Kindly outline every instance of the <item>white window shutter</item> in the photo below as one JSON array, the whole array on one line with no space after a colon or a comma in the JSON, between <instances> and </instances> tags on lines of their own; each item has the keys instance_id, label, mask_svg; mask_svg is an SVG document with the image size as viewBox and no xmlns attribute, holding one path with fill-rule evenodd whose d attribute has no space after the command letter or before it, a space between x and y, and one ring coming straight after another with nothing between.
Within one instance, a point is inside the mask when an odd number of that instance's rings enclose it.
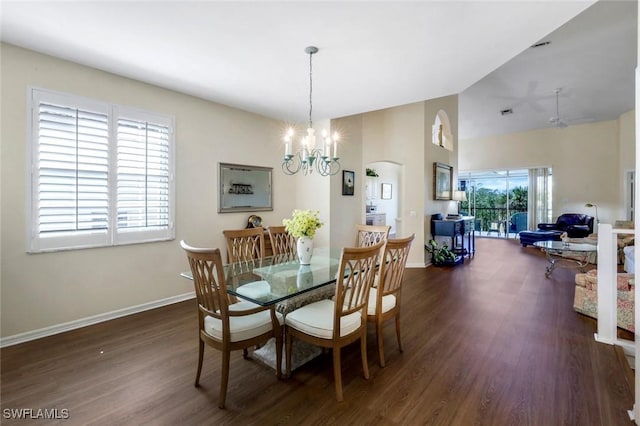
<instances>
[{"instance_id":1,"label":"white window shutter","mask_svg":"<svg viewBox=\"0 0 640 426\"><path fill-rule=\"evenodd\" d=\"M33 107L37 126L34 153L37 159L32 185L33 197L31 213L34 226L30 250L45 250L52 247L71 248L105 243L109 225L108 196L108 116L104 107L98 104L95 109L89 106L75 107L64 106L64 102L56 102L56 96L51 96L46 101L37 96L37 102ZM80 235L76 241L69 240L69 235Z\"/></svg>"},{"instance_id":2,"label":"white window shutter","mask_svg":"<svg viewBox=\"0 0 640 426\"><path fill-rule=\"evenodd\" d=\"M174 238L174 176L173 118L143 111L132 110L85 98L35 88L31 88L30 106L32 121L30 129L28 155L31 168L27 177L31 190L31 196L28 200L28 246L30 252L51 251L165 240Z\"/></svg>"},{"instance_id":3,"label":"white window shutter","mask_svg":"<svg viewBox=\"0 0 640 426\"><path fill-rule=\"evenodd\" d=\"M161 117L155 117L135 111L122 110L118 112L117 131L117 240L123 243L132 238L140 230L159 239L171 238L174 233L170 224L172 220L172 183L170 177L172 173L170 159L172 125Z\"/></svg>"}]
</instances>

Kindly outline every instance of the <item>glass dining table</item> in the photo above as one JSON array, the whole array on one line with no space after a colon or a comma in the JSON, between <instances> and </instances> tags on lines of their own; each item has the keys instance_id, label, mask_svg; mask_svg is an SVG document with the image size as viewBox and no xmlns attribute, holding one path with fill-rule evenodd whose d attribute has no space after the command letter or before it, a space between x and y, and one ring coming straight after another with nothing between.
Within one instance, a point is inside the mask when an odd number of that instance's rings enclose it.
<instances>
[{"instance_id":1,"label":"glass dining table","mask_svg":"<svg viewBox=\"0 0 640 426\"><path fill-rule=\"evenodd\" d=\"M228 293L239 298L264 306L276 305L276 310L285 315L301 306L323 299L332 297L335 293L335 285L340 263L341 249L333 248L316 248L314 252L310 265L301 265L295 255L278 255L265 257L264 259L233 263L223 266ZM322 353L320 348L294 339L292 354L292 371ZM276 364L275 341L271 341L253 352L253 357L274 369ZM191 271L180 273L182 277L193 279Z\"/></svg>"},{"instance_id":2,"label":"glass dining table","mask_svg":"<svg viewBox=\"0 0 640 426\"><path fill-rule=\"evenodd\" d=\"M295 255L276 255L254 260L234 263L224 265L224 274L228 293L239 298L264 306L275 305L277 310L285 315L300 306L333 295L335 291L335 284L340 262L341 249L327 248L317 248L314 252L310 265L301 265ZM179 274L185 278L192 279L191 270Z\"/></svg>"}]
</instances>

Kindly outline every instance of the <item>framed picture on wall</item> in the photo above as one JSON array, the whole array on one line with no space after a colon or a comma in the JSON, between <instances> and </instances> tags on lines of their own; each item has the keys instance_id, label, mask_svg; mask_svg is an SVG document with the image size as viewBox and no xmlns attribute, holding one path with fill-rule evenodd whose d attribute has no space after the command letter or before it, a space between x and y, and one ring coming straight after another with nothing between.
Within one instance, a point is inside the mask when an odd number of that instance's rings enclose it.
<instances>
[{"instance_id":1,"label":"framed picture on wall","mask_svg":"<svg viewBox=\"0 0 640 426\"><path fill-rule=\"evenodd\" d=\"M388 200L392 199L392 184L390 183L382 183L381 186L381 199Z\"/></svg>"},{"instance_id":2,"label":"framed picture on wall","mask_svg":"<svg viewBox=\"0 0 640 426\"><path fill-rule=\"evenodd\" d=\"M219 175L219 188L218 213L233 212L269 211L273 210L272 195L272 168L268 167L244 165L224 163L218 163Z\"/></svg>"},{"instance_id":3,"label":"framed picture on wall","mask_svg":"<svg viewBox=\"0 0 640 426\"><path fill-rule=\"evenodd\" d=\"M353 171L343 170L342 181L342 195L354 196L355 180L355 172Z\"/></svg>"},{"instance_id":4,"label":"framed picture on wall","mask_svg":"<svg viewBox=\"0 0 640 426\"><path fill-rule=\"evenodd\" d=\"M445 164L436 162L434 165L434 200L452 200L452 195L453 167Z\"/></svg>"}]
</instances>

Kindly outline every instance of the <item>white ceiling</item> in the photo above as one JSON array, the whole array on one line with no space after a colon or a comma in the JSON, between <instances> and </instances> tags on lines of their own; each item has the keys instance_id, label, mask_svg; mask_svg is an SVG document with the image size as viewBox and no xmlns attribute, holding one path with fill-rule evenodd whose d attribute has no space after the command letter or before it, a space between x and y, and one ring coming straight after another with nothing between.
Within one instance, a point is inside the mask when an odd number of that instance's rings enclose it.
<instances>
[{"instance_id":1,"label":"white ceiling","mask_svg":"<svg viewBox=\"0 0 640 426\"><path fill-rule=\"evenodd\" d=\"M636 2L625 2L623 11L613 15L604 29L602 16L591 17L586 27L559 30L548 50L530 51L510 60L591 5L594 1L464 1L249 2L125 1L100 2L76 1L19 2L2 0L1 35L2 41L273 118L302 123L308 115L308 58L303 49L314 44L321 50L313 59L314 81L313 118L333 118L460 93L460 137L516 130L535 117L545 124L554 111L548 111L548 96L556 86L566 88L561 99L561 116L570 101L584 95L597 96L599 101L581 100L582 109L566 109L567 116L601 117L587 107L594 105L616 117L610 96L629 98L622 110L633 108L633 86L626 88L627 80L633 81L636 53L628 54L631 44L635 50L637 20ZM564 64L576 53L606 67L595 70L592 64L577 68ZM510 125L490 115L506 107L513 107ZM606 53L593 53L578 39L583 31L589 35L588 48L605 48ZM628 79L608 74L614 68L633 69ZM609 30L626 40L610 46ZM607 0L604 9L621 9ZM594 90L593 80L601 83ZM538 118L538 105L543 111Z\"/></svg>"}]
</instances>

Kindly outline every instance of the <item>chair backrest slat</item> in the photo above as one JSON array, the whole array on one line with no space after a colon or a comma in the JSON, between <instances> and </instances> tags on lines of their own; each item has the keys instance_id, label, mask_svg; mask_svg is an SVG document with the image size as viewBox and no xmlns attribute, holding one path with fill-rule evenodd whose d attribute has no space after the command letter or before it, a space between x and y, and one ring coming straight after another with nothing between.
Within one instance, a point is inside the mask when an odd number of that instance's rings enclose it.
<instances>
[{"instance_id":1,"label":"chair backrest slat","mask_svg":"<svg viewBox=\"0 0 640 426\"><path fill-rule=\"evenodd\" d=\"M386 241L388 237L390 230L391 226L381 225L363 225L359 224L361 225L356 225L356 247L364 247L374 245L381 241Z\"/></svg>"},{"instance_id":2,"label":"chair backrest slat","mask_svg":"<svg viewBox=\"0 0 640 426\"><path fill-rule=\"evenodd\" d=\"M410 237L399 239L391 239L387 240L383 254L380 270L380 277L378 288L379 299L388 294L394 294L400 292L407 260L411 245L415 237L413 233Z\"/></svg>"},{"instance_id":3,"label":"chair backrest slat","mask_svg":"<svg viewBox=\"0 0 640 426\"><path fill-rule=\"evenodd\" d=\"M227 254L229 263L233 263L237 262L246 261L264 258L264 229L261 227L236 230L225 230L223 231L227 244Z\"/></svg>"},{"instance_id":4,"label":"chair backrest slat","mask_svg":"<svg viewBox=\"0 0 640 426\"><path fill-rule=\"evenodd\" d=\"M385 244L383 240L378 243L369 247L351 248L344 248L342 252L336 287L334 327L334 334L336 338L340 332L340 324L341 318L354 312L361 311L364 319L366 317L366 310L369 292L374 280L377 261L381 247Z\"/></svg>"},{"instance_id":5,"label":"chair backrest slat","mask_svg":"<svg viewBox=\"0 0 640 426\"><path fill-rule=\"evenodd\" d=\"M273 255L282 255L286 254L293 255L296 253L296 239L291 235L287 232L285 226L269 226L268 230L270 238Z\"/></svg>"},{"instance_id":6,"label":"chair backrest slat","mask_svg":"<svg viewBox=\"0 0 640 426\"><path fill-rule=\"evenodd\" d=\"M227 292L221 256L219 249L204 249L192 247L181 241L181 245L187 254L192 274L198 306L199 306L200 316L203 314L213 316L219 318L226 315L228 308L228 301Z\"/></svg>"}]
</instances>

